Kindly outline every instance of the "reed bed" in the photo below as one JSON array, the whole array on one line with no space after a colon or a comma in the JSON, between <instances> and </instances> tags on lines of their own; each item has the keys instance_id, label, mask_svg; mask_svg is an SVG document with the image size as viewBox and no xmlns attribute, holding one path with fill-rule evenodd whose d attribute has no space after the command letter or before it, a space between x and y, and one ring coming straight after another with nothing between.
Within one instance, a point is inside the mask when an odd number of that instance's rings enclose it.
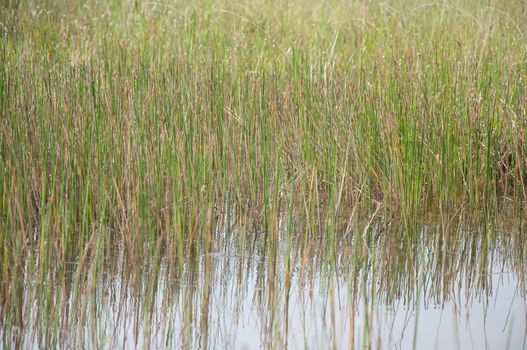
<instances>
[{"instance_id":1,"label":"reed bed","mask_svg":"<svg viewBox=\"0 0 527 350\"><path fill-rule=\"evenodd\" d=\"M256 232L266 237L269 261L274 262L285 239L287 252L315 241L335 267L341 237L366 239L378 219L403 221L408 230L397 231L409 247L419 239L417 223L434 217L447 226L455 215L478 225L500 214L523 219L527 192L527 8L523 1L476 0L424 1L245 1L126 1L4 0L0 2L0 292L4 329L23 329L24 289L39 288L38 308L44 315L57 305L51 297L73 271L88 269L94 282L108 257L122 251L131 269L157 274L161 260L183 272L187 258L210 246L220 231L235 227L241 236ZM89 285L84 278L73 283L80 291ZM283 262L287 268L296 263L289 258ZM38 282L27 284L28 274ZM307 248L303 254L316 254Z\"/></svg>"}]
</instances>

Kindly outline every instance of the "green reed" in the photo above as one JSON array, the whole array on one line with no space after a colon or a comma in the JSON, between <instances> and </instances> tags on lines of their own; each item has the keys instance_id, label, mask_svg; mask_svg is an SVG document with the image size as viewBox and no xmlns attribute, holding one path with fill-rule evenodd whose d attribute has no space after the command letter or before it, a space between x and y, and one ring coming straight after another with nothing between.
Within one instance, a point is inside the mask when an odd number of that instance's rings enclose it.
<instances>
[{"instance_id":1,"label":"green reed","mask_svg":"<svg viewBox=\"0 0 527 350\"><path fill-rule=\"evenodd\" d=\"M354 257L366 250L374 217L402 217L410 228L420 216L436 212L442 219L457 213L470 213L470 220L489 218L507 204L521 209L527 198L527 26L524 3L499 1L457 1L423 3L419 1L357 2L332 1L320 2L250 1L243 3L201 0L196 2L99 1L70 2L58 0L35 3L28 1L5 1L0 4L0 291L6 328L21 327L27 307L21 297L26 275L37 278L39 321L54 327L61 323L50 310L65 305L66 291L55 290L57 284L68 285L67 264L74 262L86 275L74 275L75 303L82 289L96 286L105 268L105 259L123 247L127 262L157 278L160 260L165 259L183 275L186 258L199 255L226 225L234 225L241 234L258 230L264 234L271 264L277 264L282 225L287 225L287 253L298 239L305 257L313 255L312 239L329 255L329 266L337 266L337 237L342 234L355 241ZM416 237L406 234L404 238L409 246ZM150 295L156 294L155 286L148 286Z\"/></svg>"}]
</instances>

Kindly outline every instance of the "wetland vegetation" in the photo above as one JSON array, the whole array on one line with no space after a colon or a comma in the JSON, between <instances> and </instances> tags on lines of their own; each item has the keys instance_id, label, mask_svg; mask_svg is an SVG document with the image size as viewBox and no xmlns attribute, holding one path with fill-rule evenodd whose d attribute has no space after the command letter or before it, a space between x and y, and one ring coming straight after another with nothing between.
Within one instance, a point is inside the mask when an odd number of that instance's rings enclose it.
<instances>
[{"instance_id":1,"label":"wetland vegetation","mask_svg":"<svg viewBox=\"0 0 527 350\"><path fill-rule=\"evenodd\" d=\"M97 0L0 0L0 348L434 348L527 348L526 266L527 242L524 205L527 201L527 3L516 0L263 1Z\"/></svg>"}]
</instances>

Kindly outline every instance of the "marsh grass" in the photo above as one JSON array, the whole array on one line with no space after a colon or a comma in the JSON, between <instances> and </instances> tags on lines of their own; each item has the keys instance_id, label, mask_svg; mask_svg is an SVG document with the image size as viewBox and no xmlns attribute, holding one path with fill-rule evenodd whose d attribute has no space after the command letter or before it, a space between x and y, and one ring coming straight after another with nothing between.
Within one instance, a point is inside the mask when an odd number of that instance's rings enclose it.
<instances>
[{"instance_id":1,"label":"marsh grass","mask_svg":"<svg viewBox=\"0 0 527 350\"><path fill-rule=\"evenodd\" d=\"M417 226L429 215L448 229L454 217L478 225L504 213L522 220L527 196L527 26L525 5L519 1L466 1L312 2L252 1L241 3L202 0L190 2L97 1L73 2L60 1L3 1L0 6L0 241L2 319L4 334L23 328L28 310L22 295L35 295L36 323L55 330L63 322L54 316L57 308L75 308L96 286L118 251L139 276L159 276L162 262L184 275L188 258L209 250L220 231L237 228L242 240L252 241L254 232L264 236L267 264L295 265L292 257L281 263L279 248L285 239L287 253L301 246L302 262L316 255L329 262L327 272L338 267L339 240L368 241L378 220L404 222L406 228L399 237L408 248L418 243ZM491 245L496 238L482 229L484 245ZM354 245L352 253L366 255L363 245ZM150 296L157 293L155 284L144 284ZM440 244L453 245L455 239Z\"/></svg>"}]
</instances>

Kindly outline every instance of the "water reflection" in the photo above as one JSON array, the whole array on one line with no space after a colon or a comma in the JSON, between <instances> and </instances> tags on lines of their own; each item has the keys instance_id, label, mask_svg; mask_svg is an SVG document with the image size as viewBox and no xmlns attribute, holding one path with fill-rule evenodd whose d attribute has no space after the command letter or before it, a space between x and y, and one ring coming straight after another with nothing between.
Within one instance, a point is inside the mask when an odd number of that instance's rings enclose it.
<instances>
[{"instance_id":1,"label":"water reflection","mask_svg":"<svg viewBox=\"0 0 527 350\"><path fill-rule=\"evenodd\" d=\"M276 244L267 241L262 233L251 235L225 230L213 241L197 245L178 263L166 256L152 257L150 263L134 269L122 249L98 264L93 260L77 261L67 268L59 266L39 282L37 273L28 260L23 291L24 326L6 335L8 313L3 309L2 346L30 348L47 346L102 348L233 348L237 349L272 348L391 348L525 349L527 336L527 307L525 295L525 254L527 250L525 235L519 230L504 229L491 233L458 229L450 232L439 226L426 226L411 234L378 226L369 234L337 239L332 247L320 249L318 240L310 240L301 235L282 236Z\"/></svg>"}]
</instances>

